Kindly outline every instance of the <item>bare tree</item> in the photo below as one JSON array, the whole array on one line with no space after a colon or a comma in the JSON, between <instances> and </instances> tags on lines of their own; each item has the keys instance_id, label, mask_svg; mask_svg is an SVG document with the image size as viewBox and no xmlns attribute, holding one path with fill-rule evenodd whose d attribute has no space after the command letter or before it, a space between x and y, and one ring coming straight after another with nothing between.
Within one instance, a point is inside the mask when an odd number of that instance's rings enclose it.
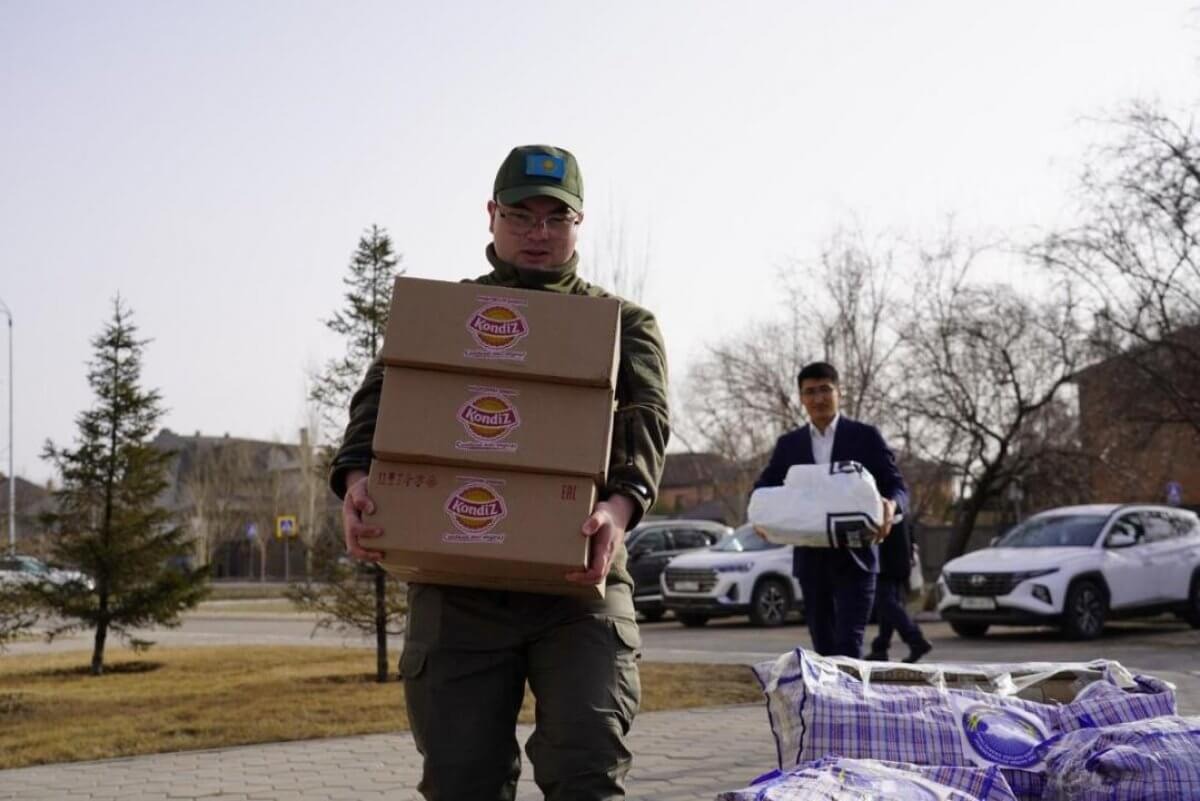
<instances>
[{"instance_id":1,"label":"bare tree","mask_svg":"<svg viewBox=\"0 0 1200 801\"><path fill-rule=\"evenodd\" d=\"M589 279L617 296L640 303L644 297L651 255L651 238L648 230L643 237L636 237L623 212L617 212L610 203L606 226L591 238L593 251L589 258L584 260L583 267Z\"/></svg>"},{"instance_id":2,"label":"bare tree","mask_svg":"<svg viewBox=\"0 0 1200 801\"><path fill-rule=\"evenodd\" d=\"M893 361L901 339L895 323L894 249L870 247L861 232L840 231L830 238L814 262L794 262L779 275L784 288L783 313L778 320L758 323L708 348L705 356L692 366L685 388L685 412L677 436L689 449L718 453L737 478L718 487L718 496L736 519L743 519L749 490L780 435L800 424L803 416L796 385L797 370L806 362L822 359L835 363L841 373L846 414L865 417L894 430L899 424L887 399L894 394Z\"/></svg>"},{"instance_id":3,"label":"bare tree","mask_svg":"<svg viewBox=\"0 0 1200 801\"><path fill-rule=\"evenodd\" d=\"M951 468L959 483L960 494L947 558L963 553L981 510L997 499L1046 455L1045 440L1034 433L1081 363L1083 338L1076 319L1076 303L1070 295L1037 299L1021 295L1007 285L972 283L971 274L978 252L951 244L924 255L900 358L905 375L905 389L894 401L910 418L907 440L918 456Z\"/></svg>"},{"instance_id":4,"label":"bare tree","mask_svg":"<svg viewBox=\"0 0 1200 801\"><path fill-rule=\"evenodd\" d=\"M1074 230L1053 234L1034 250L1045 263L1080 286L1082 301L1095 320L1090 337L1098 359L1119 358L1128 374L1141 378L1110 388L1121 400L1119 413L1127 420L1154 423L1183 423L1200 434L1200 169L1200 140L1192 120L1181 122L1152 107L1136 104L1117 124L1120 134L1117 143L1101 150L1082 178L1085 221Z\"/></svg>"},{"instance_id":5,"label":"bare tree","mask_svg":"<svg viewBox=\"0 0 1200 801\"><path fill-rule=\"evenodd\" d=\"M744 520L746 498L777 437L797 424L801 414L796 388L796 365L808 359L810 355L797 328L786 323L761 323L708 348L706 354L692 366L686 383L683 419L672 433L691 451L717 453L733 474L734 481L722 484L711 475L718 499L729 510L731 520Z\"/></svg>"},{"instance_id":6,"label":"bare tree","mask_svg":"<svg viewBox=\"0 0 1200 801\"><path fill-rule=\"evenodd\" d=\"M305 547L305 576L311 575L313 570L313 555L322 540L330 531L333 516L330 501L333 497L326 478L328 471L328 453L315 438L319 429L319 414L313 409L309 415L309 425L301 429L298 457L298 474L295 503L299 518L299 536Z\"/></svg>"},{"instance_id":7,"label":"bare tree","mask_svg":"<svg viewBox=\"0 0 1200 801\"><path fill-rule=\"evenodd\" d=\"M253 519L255 502L252 492L258 476L251 444L243 441L210 441L198 440L196 444L195 464L182 483L192 511L190 531L200 563L211 564L220 546L244 536L246 525Z\"/></svg>"},{"instance_id":8,"label":"bare tree","mask_svg":"<svg viewBox=\"0 0 1200 801\"><path fill-rule=\"evenodd\" d=\"M817 262L800 266L785 278L790 309L803 309L817 321L811 336L818 337L824 359L836 365L841 376L843 405L848 416L876 421L886 428L895 428L889 401L897 378L895 370L888 370L901 344L896 286L898 275L895 245L868 243L862 230L844 229L835 233L824 246Z\"/></svg>"}]
</instances>

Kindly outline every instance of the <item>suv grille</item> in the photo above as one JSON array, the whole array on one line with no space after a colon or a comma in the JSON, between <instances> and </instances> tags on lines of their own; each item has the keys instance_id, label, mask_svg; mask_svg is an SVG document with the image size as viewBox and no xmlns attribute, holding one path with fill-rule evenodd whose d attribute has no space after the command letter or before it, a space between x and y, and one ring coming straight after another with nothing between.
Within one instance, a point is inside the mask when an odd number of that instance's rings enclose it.
<instances>
[{"instance_id":1,"label":"suv grille","mask_svg":"<svg viewBox=\"0 0 1200 801\"><path fill-rule=\"evenodd\" d=\"M1014 589L1017 583L1015 574L1009 573L948 573L947 578L948 589L952 594L962 596L997 596L1006 595Z\"/></svg>"},{"instance_id":2,"label":"suv grille","mask_svg":"<svg viewBox=\"0 0 1200 801\"><path fill-rule=\"evenodd\" d=\"M717 582L717 576L716 571L709 569L698 569L668 568L665 574L665 579L668 589L676 592L678 583L682 581L694 582L698 583L698 590L687 589L683 591L688 592L700 591L704 593L711 592Z\"/></svg>"}]
</instances>

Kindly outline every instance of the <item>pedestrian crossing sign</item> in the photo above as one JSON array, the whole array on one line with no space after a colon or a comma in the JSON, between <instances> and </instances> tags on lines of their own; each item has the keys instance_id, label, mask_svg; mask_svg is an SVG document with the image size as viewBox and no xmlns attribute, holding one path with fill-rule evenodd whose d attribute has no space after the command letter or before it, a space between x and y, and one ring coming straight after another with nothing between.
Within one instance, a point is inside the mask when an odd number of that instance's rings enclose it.
<instances>
[{"instance_id":1,"label":"pedestrian crossing sign","mask_svg":"<svg viewBox=\"0 0 1200 801\"><path fill-rule=\"evenodd\" d=\"M275 537L277 540L290 539L295 539L298 535L298 529L297 520L294 515L282 515L275 518Z\"/></svg>"}]
</instances>

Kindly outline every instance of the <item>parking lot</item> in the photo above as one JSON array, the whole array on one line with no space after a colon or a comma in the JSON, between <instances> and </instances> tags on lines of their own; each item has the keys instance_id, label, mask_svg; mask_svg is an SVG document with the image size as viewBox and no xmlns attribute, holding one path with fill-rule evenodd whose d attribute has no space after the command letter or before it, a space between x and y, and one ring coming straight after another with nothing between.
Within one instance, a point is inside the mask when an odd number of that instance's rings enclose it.
<instances>
[{"instance_id":1,"label":"parking lot","mask_svg":"<svg viewBox=\"0 0 1200 801\"><path fill-rule=\"evenodd\" d=\"M1200 632L1168 614L1151 619L1110 622L1101 638L1083 643L1066 640L1056 630L996 626L985 638L968 640L956 636L944 622L927 620L921 624L934 649L925 661L952 662L1085 661L1100 658L1114 659L1133 669L1167 677L1179 686L1181 707L1200 715ZM660 622L642 624L643 658L649 661L675 661L749 664L773 658L793 647L810 647L807 629L794 614L787 625L774 628L753 627L745 617L712 620L702 628L685 628L669 615ZM207 604L202 610L187 614L180 629L145 632L145 636L165 646L237 644L307 645L320 644L341 647L374 647L371 639L328 632L313 633L313 620L304 616L246 612L226 613L219 604ZM9 653L88 648L87 637L78 635L48 645L38 639L11 645ZM390 645L394 664L403 640L394 637ZM898 659L906 652L902 643L894 642L891 655Z\"/></svg>"}]
</instances>

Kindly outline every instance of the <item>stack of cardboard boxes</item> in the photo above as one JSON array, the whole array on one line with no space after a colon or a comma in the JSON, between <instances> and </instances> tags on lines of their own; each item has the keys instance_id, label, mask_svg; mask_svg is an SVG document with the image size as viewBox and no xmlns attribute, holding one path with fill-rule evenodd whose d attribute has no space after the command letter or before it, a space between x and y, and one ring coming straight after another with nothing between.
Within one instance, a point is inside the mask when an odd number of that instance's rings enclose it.
<instances>
[{"instance_id":1,"label":"stack of cardboard boxes","mask_svg":"<svg viewBox=\"0 0 1200 801\"><path fill-rule=\"evenodd\" d=\"M377 545L385 553L384 568L408 581L602 597L603 586L585 587L565 581L565 573L587 567L587 541L579 531L605 478L610 445L619 341L619 300L401 277L396 281L381 358L386 365L368 491L377 508L371 522L385 530Z\"/></svg>"}]
</instances>

